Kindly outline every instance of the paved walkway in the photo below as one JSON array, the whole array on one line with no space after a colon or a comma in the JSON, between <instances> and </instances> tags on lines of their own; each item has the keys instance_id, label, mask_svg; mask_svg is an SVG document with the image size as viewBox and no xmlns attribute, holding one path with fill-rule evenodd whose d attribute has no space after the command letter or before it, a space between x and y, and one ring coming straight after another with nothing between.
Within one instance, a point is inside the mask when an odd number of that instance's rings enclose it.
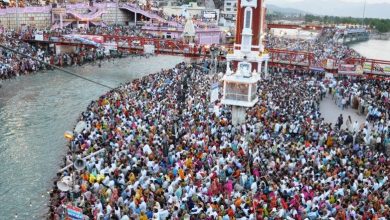
<instances>
[{"instance_id":1,"label":"paved walkway","mask_svg":"<svg viewBox=\"0 0 390 220\"><path fill-rule=\"evenodd\" d=\"M332 125L335 125L340 114L344 115L343 116L344 122L342 126L342 128L346 129L346 121L348 118L348 116L351 116L352 122L358 121L359 125L360 125L365 122L365 117L362 115L358 115L357 110L350 107L346 109L343 110L335 104L335 103L334 99L333 101L331 95L327 94L328 95L324 98L320 104L320 111L325 122L330 123L332 123Z\"/></svg>"}]
</instances>

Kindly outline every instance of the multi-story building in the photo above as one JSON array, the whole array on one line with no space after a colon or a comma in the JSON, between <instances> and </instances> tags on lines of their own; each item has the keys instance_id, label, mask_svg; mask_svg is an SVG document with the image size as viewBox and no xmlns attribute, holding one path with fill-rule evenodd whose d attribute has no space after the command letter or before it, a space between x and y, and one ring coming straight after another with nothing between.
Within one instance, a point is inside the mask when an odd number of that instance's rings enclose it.
<instances>
[{"instance_id":1,"label":"multi-story building","mask_svg":"<svg viewBox=\"0 0 390 220\"><path fill-rule=\"evenodd\" d=\"M238 0L224 0L224 5L222 14L224 18L234 20L236 19L237 8Z\"/></svg>"},{"instance_id":2,"label":"multi-story building","mask_svg":"<svg viewBox=\"0 0 390 220\"><path fill-rule=\"evenodd\" d=\"M184 12L188 13L189 17L193 17L209 19L213 19L217 21L218 21L219 17L219 9L206 9L206 7L197 5L197 2L189 2L189 4L185 5L177 6L173 6L169 4L166 6L162 7L164 14L169 15L181 16Z\"/></svg>"}]
</instances>

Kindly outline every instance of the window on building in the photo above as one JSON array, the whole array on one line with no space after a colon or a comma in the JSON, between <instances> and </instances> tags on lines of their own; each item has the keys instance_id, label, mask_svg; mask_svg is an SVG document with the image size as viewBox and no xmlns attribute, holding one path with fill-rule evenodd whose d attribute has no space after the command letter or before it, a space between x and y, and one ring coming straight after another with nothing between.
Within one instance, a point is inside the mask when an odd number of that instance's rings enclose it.
<instances>
[{"instance_id":1,"label":"window on building","mask_svg":"<svg viewBox=\"0 0 390 220\"><path fill-rule=\"evenodd\" d=\"M226 8L226 11L231 11L231 8Z\"/></svg>"},{"instance_id":2,"label":"window on building","mask_svg":"<svg viewBox=\"0 0 390 220\"><path fill-rule=\"evenodd\" d=\"M231 3L229 2L225 4L228 6L231 6Z\"/></svg>"}]
</instances>

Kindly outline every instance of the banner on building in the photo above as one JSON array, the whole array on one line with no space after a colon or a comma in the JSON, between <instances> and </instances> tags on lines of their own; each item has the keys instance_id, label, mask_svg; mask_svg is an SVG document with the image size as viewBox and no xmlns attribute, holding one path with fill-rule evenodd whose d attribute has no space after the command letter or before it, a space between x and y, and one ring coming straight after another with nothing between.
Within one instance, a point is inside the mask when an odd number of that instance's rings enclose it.
<instances>
[{"instance_id":1,"label":"banner on building","mask_svg":"<svg viewBox=\"0 0 390 220\"><path fill-rule=\"evenodd\" d=\"M334 67L335 62L334 61L333 59L327 59L326 68L327 69L333 69Z\"/></svg>"},{"instance_id":2,"label":"banner on building","mask_svg":"<svg viewBox=\"0 0 390 220\"><path fill-rule=\"evenodd\" d=\"M83 43L91 44L97 46L100 44L101 44L105 41L104 40L103 36L95 35L85 35L72 34L68 35L64 35L65 38L69 38L75 40L77 40Z\"/></svg>"},{"instance_id":3,"label":"banner on building","mask_svg":"<svg viewBox=\"0 0 390 220\"><path fill-rule=\"evenodd\" d=\"M102 45L106 54L109 54L111 50L112 51L117 51L118 48L118 44L115 42L107 42L103 44Z\"/></svg>"},{"instance_id":4,"label":"banner on building","mask_svg":"<svg viewBox=\"0 0 390 220\"><path fill-rule=\"evenodd\" d=\"M213 10L203 10L202 13L203 18L210 19L216 19L217 17L217 12Z\"/></svg>"},{"instance_id":5,"label":"banner on building","mask_svg":"<svg viewBox=\"0 0 390 220\"><path fill-rule=\"evenodd\" d=\"M370 62L365 62L364 65L364 72L369 74L386 75L390 75L390 64L381 64L375 63L374 65Z\"/></svg>"},{"instance_id":6,"label":"banner on building","mask_svg":"<svg viewBox=\"0 0 390 220\"><path fill-rule=\"evenodd\" d=\"M68 205L66 207L68 217L73 220L81 220L85 219L83 213L82 214L82 209L74 206Z\"/></svg>"},{"instance_id":7,"label":"banner on building","mask_svg":"<svg viewBox=\"0 0 390 220\"><path fill-rule=\"evenodd\" d=\"M339 67L338 72L339 74L352 75L356 75L363 74L363 68L360 66L360 68L358 67L359 65L349 64L340 64Z\"/></svg>"},{"instance_id":8,"label":"banner on building","mask_svg":"<svg viewBox=\"0 0 390 220\"><path fill-rule=\"evenodd\" d=\"M144 54L154 54L155 52L155 46L150 44L145 44L144 47Z\"/></svg>"},{"instance_id":9,"label":"banner on building","mask_svg":"<svg viewBox=\"0 0 390 220\"><path fill-rule=\"evenodd\" d=\"M34 39L37 41L43 41L44 39L44 38L43 34L35 34Z\"/></svg>"}]
</instances>

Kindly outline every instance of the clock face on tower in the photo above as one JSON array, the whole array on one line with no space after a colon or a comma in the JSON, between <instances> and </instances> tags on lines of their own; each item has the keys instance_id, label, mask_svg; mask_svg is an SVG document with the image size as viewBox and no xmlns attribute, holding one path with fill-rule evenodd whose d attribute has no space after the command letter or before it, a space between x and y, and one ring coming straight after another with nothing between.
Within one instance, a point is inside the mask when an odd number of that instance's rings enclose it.
<instances>
[{"instance_id":1,"label":"clock face on tower","mask_svg":"<svg viewBox=\"0 0 390 220\"><path fill-rule=\"evenodd\" d=\"M249 75L251 72L251 64L247 62L241 62L238 64L238 68L240 72L240 74L245 75Z\"/></svg>"}]
</instances>

